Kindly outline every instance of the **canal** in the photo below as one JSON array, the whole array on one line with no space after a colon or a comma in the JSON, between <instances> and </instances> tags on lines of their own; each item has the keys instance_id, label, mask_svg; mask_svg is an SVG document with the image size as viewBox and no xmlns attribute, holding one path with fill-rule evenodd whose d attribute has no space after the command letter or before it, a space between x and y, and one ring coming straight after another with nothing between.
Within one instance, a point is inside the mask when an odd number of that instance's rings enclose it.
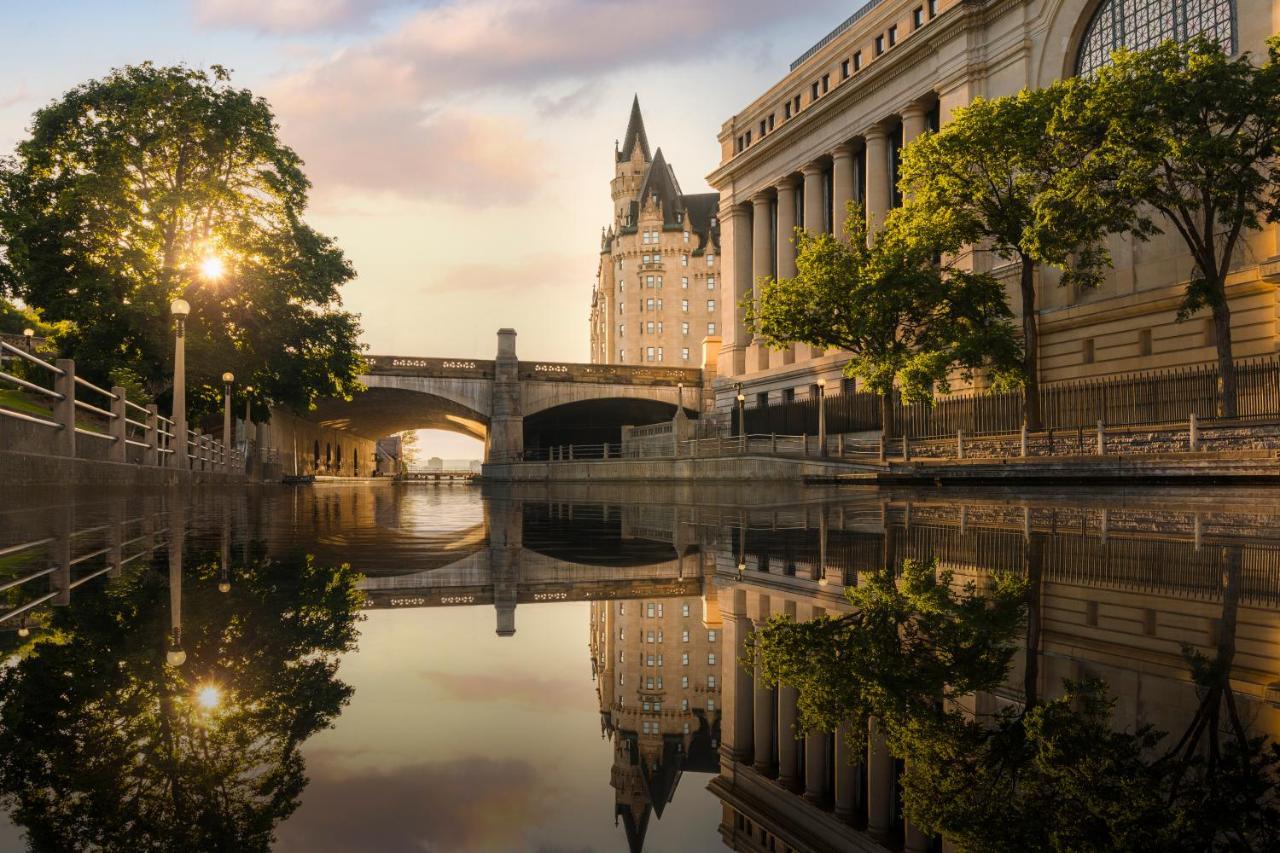
<instances>
[{"instance_id":1,"label":"canal","mask_svg":"<svg viewBox=\"0 0 1280 853\"><path fill-rule=\"evenodd\" d=\"M0 850L599 851L1041 849L1277 849L1273 739L1280 730L1280 495L1266 491L983 491L610 486L504 488L432 484L324 485L113 496L32 492L0 509L0 639ZM932 827L957 827L946 842Z\"/></svg>"}]
</instances>

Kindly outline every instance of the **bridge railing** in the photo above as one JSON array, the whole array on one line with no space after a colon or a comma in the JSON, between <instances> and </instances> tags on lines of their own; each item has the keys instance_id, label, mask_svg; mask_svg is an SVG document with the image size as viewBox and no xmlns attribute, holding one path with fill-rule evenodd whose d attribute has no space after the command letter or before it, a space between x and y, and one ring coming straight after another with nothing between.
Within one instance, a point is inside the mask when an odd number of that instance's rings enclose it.
<instances>
[{"instance_id":1,"label":"bridge railing","mask_svg":"<svg viewBox=\"0 0 1280 853\"><path fill-rule=\"evenodd\" d=\"M118 386L107 390L77 375L74 359L59 359L53 364L24 349L0 340L0 351L9 363L0 370L0 380L17 389L17 393L0 398L0 417L31 424L53 433L52 454L75 457L79 437L107 445L107 461L126 462L132 457L142 465L171 466L175 448L183 447L195 470L243 470L243 455L209 436L192 430L180 440L174 433L174 422L160 415L154 403L144 406L128 400L126 390Z\"/></svg>"}]
</instances>

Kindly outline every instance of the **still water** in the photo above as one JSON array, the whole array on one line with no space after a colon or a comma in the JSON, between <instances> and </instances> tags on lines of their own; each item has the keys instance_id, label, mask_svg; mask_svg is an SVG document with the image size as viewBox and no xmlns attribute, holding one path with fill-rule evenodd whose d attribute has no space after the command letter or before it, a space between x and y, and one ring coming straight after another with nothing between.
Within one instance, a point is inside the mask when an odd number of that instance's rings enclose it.
<instances>
[{"instance_id":1,"label":"still water","mask_svg":"<svg viewBox=\"0 0 1280 853\"><path fill-rule=\"evenodd\" d=\"M0 602L5 665L0 680L0 850L631 851L944 849L942 838L911 824L911 791L933 792L940 821L983 822L984 799L957 792L1002 784L968 723L1010 724L1030 696L1086 735L1084 699L1053 705L1076 682L1103 684L1105 730L1167 736L1062 752L1069 774L1023 769L1001 822L945 849L1036 849L1040 822L1062 820L1098 849L1268 849L1278 827L1264 742L1235 771L1233 744L1280 734L1280 497L1267 492L1052 493L616 488L508 491L462 486L378 484L136 496L33 494L0 510ZM747 659L747 637L780 616L806 624L855 612L845 590L872 589L881 569L901 578L914 564L995 601L998 577L1016 585L1017 624L941 602L946 625L903 659L914 665L957 642L965 648L933 667L859 675L912 713L907 684L925 678L927 705L951 709L914 727L872 724L871 746L828 734L788 735L807 702ZM1017 823L1017 805L1034 783L1082 811ZM883 742L910 730L919 753L970 775L928 774L891 757ZM999 676L972 693L952 695L989 637ZM814 663L790 661L785 682L816 690L824 685L822 647L806 646ZM890 651L859 659L860 639L841 638L836 671L903 650L895 627ZM1104 785L1125 814L1109 814L1078 788ZM1139 802L1142 788L1173 792L1161 802ZM1248 824L1216 826L1214 814L1230 811ZM1078 767L1099 754L1110 759L1105 771Z\"/></svg>"}]
</instances>

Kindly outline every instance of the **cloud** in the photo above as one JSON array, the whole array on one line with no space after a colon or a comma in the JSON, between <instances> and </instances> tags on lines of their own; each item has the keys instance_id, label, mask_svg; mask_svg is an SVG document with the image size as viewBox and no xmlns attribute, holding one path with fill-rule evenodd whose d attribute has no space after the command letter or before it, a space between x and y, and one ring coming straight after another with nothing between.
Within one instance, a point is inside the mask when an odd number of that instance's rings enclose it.
<instances>
[{"instance_id":1,"label":"cloud","mask_svg":"<svg viewBox=\"0 0 1280 853\"><path fill-rule=\"evenodd\" d=\"M314 853L342 853L353 850L376 850L385 853L413 853L516 848L530 826L538 825L543 808L553 802L558 792L526 761L477 758L409 765L386 771L349 772L329 763L330 756L321 752L308 757L310 781L299 811L277 829L279 848Z\"/></svg>"},{"instance_id":2,"label":"cloud","mask_svg":"<svg viewBox=\"0 0 1280 853\"><path fill-rule=\"evenodd\" d=\"M541 678L533 675L433 672L424 672L422 677L454 699L470 702L506 701L541 710L561 697L577 692L581 685L579 680L567 678Z\"/></svg>"},{"instance_id":3,"label":"cloud","mask_svg":"<svg viewBox=\"0 0 1280 853\"><path fill-rule=\"evenodd\" d=\"M278 34L330 30L367 24L374 15L383 8L400 4L404 0L195 0L195 15L197 22L205 26L253 30Z\"/></svg>"},{"instance_id":4,"label":"cloud","mask_svg":"<svg viewBox=\"0 0 1280 853\"><path fill-rule=\"evenodd\" d=\"M775 0L474 0L453 0L406 13L389 31L357 43L278 81L267 91L280 116L286 139L303 155L318 184L334 182L347 188L391 192L411 198L441 198L475 207L520 202L553 179L552 153L534 130L555 131L555 119L591 112L601 76L658 64L707 60L730 40L794 12ZM203 4L244 10L261 5L256 14L274 19L303 0L203 0ZM323 0L320 16L327 20L353 16L390 0Z\"/></svg>"}]
</instances>

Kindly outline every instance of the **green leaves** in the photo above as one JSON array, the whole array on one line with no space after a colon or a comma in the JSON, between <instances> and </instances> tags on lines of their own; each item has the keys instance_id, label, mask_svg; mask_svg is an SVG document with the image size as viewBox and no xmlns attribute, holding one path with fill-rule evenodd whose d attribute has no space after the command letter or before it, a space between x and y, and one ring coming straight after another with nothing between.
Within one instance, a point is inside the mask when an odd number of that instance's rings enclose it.
<instances>
[{"instance_id":1,"label":"green leaves","mask_svg":"<svg viewBox=\"0 0 1280 853\"><path fill-rule=\"evenodd\" d=\"M0 285L55 322L67 322L58 344L86 376L102 381L117 367L138 372L152 395L168 396L173 335L168 303L181 296L193 306L188 323L188 387L195 414L215 408L222 371L258 389L257 402L306 409L318 396L348 396L354 388L360 365L357 317L340 310L339 287L355 275L338 246L303 222L309 187L299 156L280 141L270 105L247 90L231 87L227 71L216 65L209 71L144 64L122 68L76 88L34 115L30 138L19 145L16 158L0 170ZM209 257L219 257L226 274L214 279L200 274Z\"/></svg>"},{"instance_id":2,"label":"green leaves","mask_svg":"<svg viewBox=\"0 0 1280 853\"><path fill-rule=\"evenodd\" d=\"M846 350L852 355L845 371L878 395L890 395L896 385L909 400L931 400L936 390L945 389L952 370L967 375L980 367L1002 377L1012 376L1018 353L1001 287L992 278L935 262L932 243L919 240L918 234L891 214L884 230L868 243L865 219L858 208L851 206L845 227L846 241L829 235L796 230L797 272L794 278L764 281L758 305L744 303L748 323L772 345L781 346L796 342Z\"/></svg>"}]
</instances>

